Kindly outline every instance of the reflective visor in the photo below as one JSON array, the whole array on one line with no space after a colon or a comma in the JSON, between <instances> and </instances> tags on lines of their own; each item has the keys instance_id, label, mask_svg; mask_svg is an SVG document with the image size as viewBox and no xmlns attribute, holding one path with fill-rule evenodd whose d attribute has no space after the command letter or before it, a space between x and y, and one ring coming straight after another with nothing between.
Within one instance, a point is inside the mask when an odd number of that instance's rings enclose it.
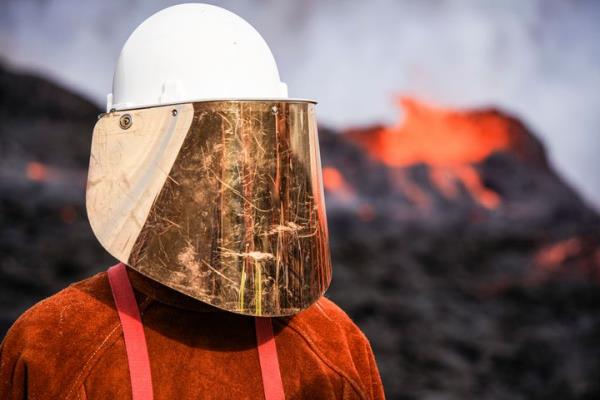
<instances>
[{"instance_id":1,"label":"reflective visor","mask_svg":"<svg viewBox=\"0 0 600 400\"><path fill-rule=\"evenodd\" d=\"M261 101L201 102L108 113L102 116L94 128L87 191L87 211L92 228L103 247L117 259L150 278L191 297L228 311L255 316L277 316L294 314L310 306L325 292L332 278L314 104L306 101Z\"/></svg>"}]
</instances>

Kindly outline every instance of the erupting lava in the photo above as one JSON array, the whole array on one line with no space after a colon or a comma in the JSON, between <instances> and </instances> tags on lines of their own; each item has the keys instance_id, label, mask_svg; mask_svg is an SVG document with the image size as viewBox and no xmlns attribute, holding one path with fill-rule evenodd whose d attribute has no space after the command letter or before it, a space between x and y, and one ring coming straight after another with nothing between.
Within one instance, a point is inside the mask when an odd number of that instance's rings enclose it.
<instances>
[{"instance_id":1,"label":"erupting lava","mask_svg":"<svg viewBox=\"0 0 600 400\"><path fill-rule=\"evenodd\" d=\"M399 104L405 112L405 120L395 126L378 128L368 132L350 130L345 134L348 138L366 149L371 156L393 167L401 167L421 163L425 163L432 166L459 166L480 161L495 151L505 150L509 149L519 151L518 137L512 134L515 127L515 121L493 112L462 112L432 107L413 99L404 97L399 99Z\"/></svg>"},{"instance_id":2,"label":"erupting lava","mask_svg":"<svg viewBox=\"0 0 600 400\"><path fill-rule=\"evenodd\" d=\"M496 151L509 151L519 157L531 159L532 143L524 142L522 131L526 128L516 120L494 111L485 111L463 112L436 108L409 98L400 98L399 103L405 113L404 121L394 126L346 131L344 136L364 149L373 158L392 168L402 168L417 164L426 164L429 168L431 182L446 198L455 198L459 191L457 186L460 182L483 207L496 208L501 200L497 193L485 187L474 165ZM399 182L399 187L405 187L407 182ZM546 161L535 159L532 161L544 163Z\"/></svg>"}]
</instances>

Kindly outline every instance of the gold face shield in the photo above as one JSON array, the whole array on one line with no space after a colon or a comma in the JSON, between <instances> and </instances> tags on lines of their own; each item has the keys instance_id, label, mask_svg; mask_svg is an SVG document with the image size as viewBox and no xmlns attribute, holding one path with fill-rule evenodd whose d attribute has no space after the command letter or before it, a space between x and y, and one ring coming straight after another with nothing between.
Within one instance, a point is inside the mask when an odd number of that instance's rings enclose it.
<instances>
[{"instance_id":1,"label":"gold face shield","mask_svg":"<svg viewBox=\"0 0 600 400\"><path fill-rule=\"evenodd\" d=\"M256 316L278 316L295 314L311 305L325 292L332 278L314 103L305 101L211 101L115 112L102 115L94 129L87 189L87 212L93 231L104 248L117 259L148 277L182 293L227 311Z\"/></svg>"}]
</instances>

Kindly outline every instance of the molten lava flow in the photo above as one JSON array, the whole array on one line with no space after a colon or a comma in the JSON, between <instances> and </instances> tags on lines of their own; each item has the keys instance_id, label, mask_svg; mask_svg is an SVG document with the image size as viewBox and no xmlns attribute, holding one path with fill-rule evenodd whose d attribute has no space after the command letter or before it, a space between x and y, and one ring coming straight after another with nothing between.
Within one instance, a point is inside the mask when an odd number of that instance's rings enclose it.
<instances>
[{"instance_id":1,"label":"molten lava flow","mask_svg":"<svg viewBox=\"0 0 600 400\"><path fill-rule=\"evenodd\" d=\"M323 175L323 183L325 188L329 193L334 195L342 203L354 206L358 217L363 221L367 222L372 221L375 217L376 213L373 207L369 203L364 202L359 205L356 204L357 197L354 189L348 184L339 170L333 167L324 167L322 171Z\"/></svg>"},{"instance_id":2,"label":"molten lava flow","mask_svg":"<svg viewBox=\"0 0 600 400\"><path fill-rule=\"evenodd\" d=\"M431 201L427 194L415 183L409 177L404 170L397 169L390 172L390 175L392 179L392 183L396 189L402 193L412 204L418 208L426 210L430 210L432 207Z\"/></svg>"},{"instance_id":3,"label":"molten lava flow","mask_svg":"<svg viewBox=\"0 0 600 400\"><path fill-rule=\"evenodd\" d=\"M581 251L582 245L578 238L571 238L541 249L536 255L534 259L535 264L545 269L552 270L559 268L569 257L576 255Z\"/></svg>"},{"instance_id":4,"label":"molten lava flow","mask_svg":"<svg viewBox=\"0 0 600 400\"><path fill-rule=\"evenodd\" d=\"M60 212L60 216L63 221L64 222L68 224L74 223L77 218L77 210L74 206L70 205L68 205L61 208Z\"/></svg>"},{"instance_id":5,"label":"molten lava flow","mask_svg":"<svg viewBox=\"0 0 600 400\"><path fill-rule=\"evenodd\" d=\"M337 168L330 167L324 167L322 173L323 171L323 181L325 189L335 192L343 189L346 185L343 177Z\"/></svg>"},{"instance_id":6,"label":"molten lava flow","mask_svg":"<svg viewBox=\"0 0 600 400\"><path fill-rule=\"evenodd\" d=\"M464 186L479 203L485 207L491 209L498 207L500 203L500 198L498 194L491 190L485 187L478 173L475 168L469 165L463 165L461 166L439 167L432 167L430 171L430 177L432 181L443 194L446 198L453 199L458 198L458 182L462 183Z\"/></svg>"},{"instance_id":7,"label":"molten lava flow","mask_svg":"<svg viewBox=\"0 0 600 400\"><path fill-rule=\"evenodd\" d=\"M351 201L355 195L354 191L349 184L348 184L339 170L333 167L323 167L322 174L323 172L323 184L325 189L334 194L342 201Z\"/></svg>"},{"instance_id":8,"label":"molten lava flow","mask_svg":"<svg viewBox=\"0 0 600 400\"><path fill-rule=\"evenodd\" d=\"M474 167L465 165L465 166L453 168L454 173L458 176L470 192L484 206L491 209L499 206L501 199L497 193L485 187L482 182L479 174Z\"/></svg>"},{"instance_id":9,"label":"molten lava flow","mask_svg":"<svg viewBox=\"0 0 600 400\"><path fill-rule=\"evenodd\" d=\"M38 161L28 161L24 168L24 177L31 181L46 184L60 185L77 186L84 186L86 181L86 171L82 169L69 169L45 164Z\"/></svg>"},{"instance_id":10,"label":"molten lava flow","mask_svg":"<svg viewBox=\"0 0 600 400\"><path fill-rule=\"evenodd\" d=\"M29 162L26 167L26 174L29 179L36 182L42 182L48 180L50 174L47 167L43 164L38 162Z\"/></svg>"},{"instance_id":11,"label":"molten lava flow","mask_svg":"<svg viewBox=\"0 0 600 400\"><path fill-rule=\"evenodd\" d=\"M402 168L417 164L429 165L431 181L446 198L456 198L459 191L458 185L459 181L481 205L488 208L495 208L501 203L498 194L485 187L473 164L481 161L495 151L509 150L519 154L528 151L531 147L529 143L522 143L515 131L526 129L513 120L496 112L458 112L431 107L412 99L402 98L400 104L406 113L403 123L389 127L381 127L369 130L351 130L345 133L347 138L365 149L371 157L393 168ZM411 187L408 195L414 198L418 204L425 204L426 200ZM403 187L407 186L407 182L400 182Z\"/></svg>"},{"instance_id":12,"label":"molten lava flow","mask_svg":"<svg viewBox=\"0 0 600 400\"><path fill-rule=\"evenodd\" d=\"M372 206L371 205L367 203L362 203L357 209L357 214L360 219L365 222L369 222L373 220L375 217L376 213Z\"/></svg>"}]
</instances>

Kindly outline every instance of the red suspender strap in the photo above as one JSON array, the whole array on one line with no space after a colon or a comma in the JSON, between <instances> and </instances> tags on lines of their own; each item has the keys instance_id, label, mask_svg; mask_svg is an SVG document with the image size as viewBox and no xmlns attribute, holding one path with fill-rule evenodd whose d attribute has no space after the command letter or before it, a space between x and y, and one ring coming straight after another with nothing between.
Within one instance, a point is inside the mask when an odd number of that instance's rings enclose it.
<instances>
[{"instance_id":1,"label":"red suspender strap","mask_svg":"<svg viewBox=\"0 0 600 400\"><path fill-rule=\"evenodd\" d=\"M285 398L280 370L276 345L274 337L271 318L256 317L255 324L259 357L265 398L267 400L283 400Z\"/></svg>"},{"instance_id":2,"label":"red suspender strap","mask_svg":"<svg viewBox=\"0 0 600 400\"><path fill-rule=\"evenodd\" d=\"M122 327L130 372L133 400L153 400L153 393L150 365L142 322L133 290L129 281L125 265L121 263L108 269L108 277ZM265 400L281 400L285 399L271 318L255 318L255 324L259 358L265 396Z\"/></svg>"},{"instance_id":3,"label":"red suspender strap","mask_svg":"<svg viewBox=\"0 0 600 400\"><path fill-rule=\"evenodd\" d=\"M150 365L145 337L139 309L127 273L125 265L120 263L108 269L108 277L115 303L122 327L128 361L129 367L132 390L132 400L153 400L153 392Z\"/></svg>"}]
</instances>

